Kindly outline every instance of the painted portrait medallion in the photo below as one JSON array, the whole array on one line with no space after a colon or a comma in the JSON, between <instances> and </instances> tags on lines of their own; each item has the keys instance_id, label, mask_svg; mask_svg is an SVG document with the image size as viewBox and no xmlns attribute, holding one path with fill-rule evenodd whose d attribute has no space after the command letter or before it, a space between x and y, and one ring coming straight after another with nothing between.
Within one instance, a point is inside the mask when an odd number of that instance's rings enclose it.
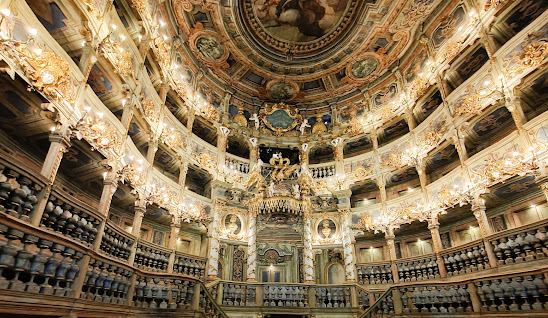
<instances>
[{"instance_id":1,"label":"painted portrait medallion","mask_svg":"<svg viewBox=\"0 0 548 318\"><path fill-rule=\"evenodd\" d=\"M196 39L195 45L197 49L200 53L205 59L213 61L218 60L222 58L224 54L224 48L221 44L215 37L204 35Z\"/></svg>"},{"instance_id":2,"label":"painted portrait medallion","mask_svg":"<svg viewBox=\"0 0 548 318\"><path fill-rule=\"evenodd\" d=\"M350 71L352 76L359 79L364 78L368 76L374 72L377 68L378 64L377 60L371 57L366 57L358 61L353 64Z\"/></svg>"},{"instance_id":3,"label":"painted portrait medallion","mask_svg":"<svg viewBox=\"0 0 548 318\"><path fill-rule=\"evenodd\" d=\"M296 90L295 86L285 82L278 82L269 87L268 93L272 99L277 100L288 100L292 99L295 95L296 94Z\"/></svg>"}]
</instances>

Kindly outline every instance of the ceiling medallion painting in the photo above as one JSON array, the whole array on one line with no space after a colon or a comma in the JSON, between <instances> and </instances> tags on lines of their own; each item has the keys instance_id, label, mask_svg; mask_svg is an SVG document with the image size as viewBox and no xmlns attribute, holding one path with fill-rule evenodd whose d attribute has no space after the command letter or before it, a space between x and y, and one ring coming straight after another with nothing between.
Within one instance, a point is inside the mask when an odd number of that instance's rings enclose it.
<instances>
[{"instance_id":1,"label":"ceiling medallion painting","mask_svg":"<svg viewBox=\"0 0 548 318\"><path fill-rule=\"evenodd\" d=\"M360 81L366 81L371 79L380 73L384 66L381 59L375 54L368 53L357 58L357 60L353 63L349 63L346 70L346 73L350 79Z\"/></svg>"},{"instance_id":2,"label":"ceiling medallion painting","mask_svg":"<svg viewBox=\"0 0 548 318\"><path fill-rule=\"evenodd\" d=\"M197 23L194 29L191 30L191 36L188 42L191 44L191 48L202 61L208 65L219 65L223 67L228 67L226 60L230 54L229 50L225 48L219 35L213 32L204 30L202 23Z\"/></svg>"},{"instance_id":3,"label":"ceiling medallion painting","mask_svg":"<svg viewBox=\"0 0 548 318\"><path fill-rule=\"evenodd\" d=\"M264 30L270 35L275 38L291 42L307 42L316 40L332 31L336 26L346 11L350 0L332 0L328 1L310 0L254 0L253 5L254 13Z\"/></svg>"},{"instance_id":4,"label":"ceiling medallion painting","mask_svg":"<svg viewBox=\"0 0 548 318\"><path fill-rule=\"evenodd\" d=\"M292 53L304 53L311 52L332 42L350 23L359 6L357 0L241 0L243 12L251 30L265 43L282 51L290 49ZM291 49L286 45L291 42Z\"/></svg>"},{"instance_id":5,"label":"ceiling medallion painting","mask_svg":"<svg viewBox=\"0 0 548 318\"><path fill-rule=\"evenodd\" d=\"M272 105L268 105L260 111L259 116L266 126L271 130L275 131L276 135L280 136L284 133L290 131L302 122L302 116L298 114L297 110L283 103L280 103Z\"/></svg>"},{"instance_id":6,"label":"ceiling medallion painting","mask_svg":"<svg viewBox=\"0 0 548 318\"><path fill-rule=\"evenodd\" d=\"M299 88L297 84L292 82L277 81L273 81L268 84L266 89L268 96L274 100L284 101L288 101L293 99L297 96L299 92Z\"/></svg>"}]
</instances>

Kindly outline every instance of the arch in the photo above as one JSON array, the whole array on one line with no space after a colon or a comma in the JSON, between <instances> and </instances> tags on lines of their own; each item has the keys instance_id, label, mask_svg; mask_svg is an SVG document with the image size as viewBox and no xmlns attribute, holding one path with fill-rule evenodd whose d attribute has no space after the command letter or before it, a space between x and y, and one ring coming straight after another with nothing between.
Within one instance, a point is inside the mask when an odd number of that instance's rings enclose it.
<instances>
[{"instance_id":1,"label":"arch","mask_svg":"<svg viewBox=\"0 0 548 318\"><path fill-rule=\"evenodd\" d=\"M334 261L327 264L325 268L325 283L330 284L341 284L345 282L345 272L344 267L342 263L338 261Z\"/></svg>"}]
</instances>

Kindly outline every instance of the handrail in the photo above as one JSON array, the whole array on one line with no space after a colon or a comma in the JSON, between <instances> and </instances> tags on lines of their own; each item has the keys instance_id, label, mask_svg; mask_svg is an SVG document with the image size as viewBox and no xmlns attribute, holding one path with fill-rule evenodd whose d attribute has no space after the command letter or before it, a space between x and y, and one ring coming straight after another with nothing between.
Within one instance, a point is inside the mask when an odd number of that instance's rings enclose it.
<instances>
[{"instance_id":1,"label":"handrail","mask_svg":"<svg viewBox=\"0 0 548 318\"><path fill-rule=\"evenodd\" d=\"M215 300L215 299L209 292L209 291L204 283L200 280L198 280L199 286L200 284L200 289L212 304L218 312L219 313L219 317L224 318L228 318L228 316L217 303Z\"/></svg>"},{"instance_id":2,"label":"handrail","mask_svg":"<svg viewBox=\"0 0 548 318\"><path fill-rule=\"evenodd\" d=\"M366 310L358 317L360 318L364 318L368 317L375 308L379 306L379 305L388 295L394 288L395 287L390 287Z\"/></svg>"}]
</instances>

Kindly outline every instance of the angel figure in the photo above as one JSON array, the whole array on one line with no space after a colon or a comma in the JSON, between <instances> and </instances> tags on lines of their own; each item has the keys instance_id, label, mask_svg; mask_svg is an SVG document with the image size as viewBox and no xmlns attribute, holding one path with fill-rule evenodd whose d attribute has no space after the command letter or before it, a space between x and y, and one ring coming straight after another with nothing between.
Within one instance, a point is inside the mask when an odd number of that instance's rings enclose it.
<instances>
[{"instance_id":1,"label":"angel figure","mask_svg":"<svg viewBox=\"0 0 548 318\"><path fill-rule=\"evenodd\" d=\"M308 119L304 119L302 123L301 124L299 130L300 128L301 135L304 135L305 131L307 127L311 127L312 126L308 123Z\"/></svg>"},{"instance_id":2,"label":"angel figure","mask_svg":"<svg viewBox=\"0 0 548 318\"><path fill-rule=\"evenodd\" d=\"M259 130L260 125L260 121L257 113L255 113L250 117L250 121L251 120L255 122L254 126L255 124L255 129L258 130Z\"/></svg>"}]
</instances>

